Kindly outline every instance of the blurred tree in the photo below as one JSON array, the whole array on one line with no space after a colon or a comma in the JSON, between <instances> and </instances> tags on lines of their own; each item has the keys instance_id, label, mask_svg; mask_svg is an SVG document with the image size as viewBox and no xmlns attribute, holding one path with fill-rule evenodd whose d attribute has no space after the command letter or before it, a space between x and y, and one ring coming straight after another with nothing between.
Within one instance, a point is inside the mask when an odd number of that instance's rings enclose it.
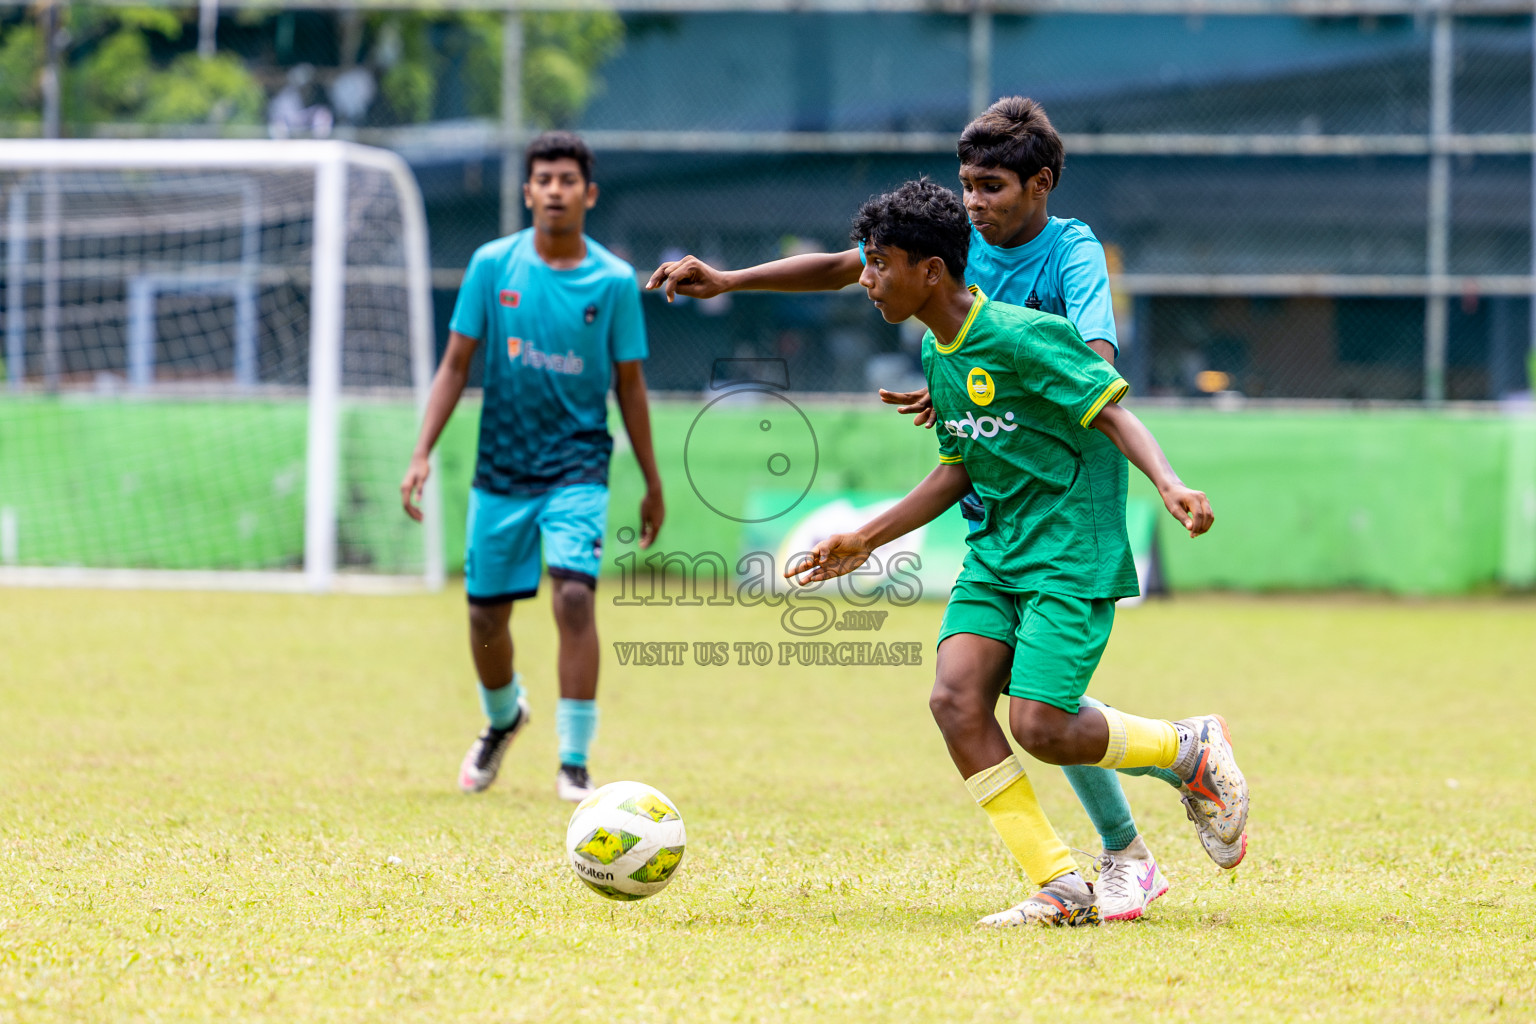
<instances>
[{"instance_id":1,"label":"blurred tree","mask_svg":"<svg viewBox=\"0 0 1536 1024\"><path fill-rule=\"evenodd\" d=\"M69 42L64 71L64 121L74 127L106 122L161 124L260 124L268 101L264 89L239 58L226 52L204 60L190 52L195 32L186 31L197 10L75 5L64 8ZM499 12L414 11L369 13L365 23L365 63L378 77L380 101L368 119L375 123L414 123L454 116L499 117L504 16ZM572 124L601 87L599 68L621 48L625 32L622 18L611 12L531 12L524 15L523 91L526 123L541 128ZM39 119L39 74L43 43L31 20L0 27L0 121L35 122ZM242 9L236 23L248 25L281 17L280 9Z\"/></svg>"},{"instance_id":2,"label":"blurred tree","mask_svg":"<svg viewBox=\"0 0 1536 1024\"><path fill-rule=\"evenodd\" d=\"M185 23L181 12L149 7L102 8L72 6L65 8L69 42L63 70L65 123L78 126L104 122L200 124L261 124L266 99L264 90L236 56L225 54L202 60L193 53L174 54L183 38ZM38 120L38 72L42 58L41 41L32 23L13 25L0 36L0 119L27 122Z\"/></svg>"},{"instance_id":3,"label":"blurred tree","mask_svg":"<svg viewBox=\"0 0 1536 1024\"><path fill-rule=\"evenodd\" d=\"M195 53L185 53L176 58L167 70L152 79L139 119L149 123L166 124L212 123L217 124L258 124L262 121L267 99L265 90L250 74L238 58L229 54L219 54L209 58L201 58Z\"/></svg>"},{"instance_id":4,"label":"blurred tree","mask_svg":"<svg viewBox=\"0 0 1536 1024\"><path fill-rule=\"evenodd\" d=\"M623 22L615 13L587 14L568 12L543 12L525 16L525 52L523 74L523 87L528 120L542 128L568 125L585 107L601 84L594 72L623 45Z\"/></svg>"},{"instance_id":5,"label":"blurred tree","mask_svg":"<svg viewBox=\"0 0 1536 1024\"><path fill-rule=\"evenodd\" d=\"M463 86L463 114L496 118L500 114L503 16L500 12L437 13L411 12L372 15L369 29L374 41L370 61L381 70L381 93L395 119L406 122L426 121L435 115L445 75L454 68ZM623 46L624 24L613 12L531 12L524 14L523 92L526 122L539 128L570 125L602 85L597 70Z\"/></svg>"},{"instance_id":6,"label":"blurred tree","mask_svg":"<svg viewBox=\"0 0 1536 1024\"><path fill-rule=\"evenodd\" d=\"M16 122L37 122L40 118L40 103L39 76L41 64L41 42L34 24L24 23L12 26L0 36L0 119Z\"/></svg>"}]
</instances>

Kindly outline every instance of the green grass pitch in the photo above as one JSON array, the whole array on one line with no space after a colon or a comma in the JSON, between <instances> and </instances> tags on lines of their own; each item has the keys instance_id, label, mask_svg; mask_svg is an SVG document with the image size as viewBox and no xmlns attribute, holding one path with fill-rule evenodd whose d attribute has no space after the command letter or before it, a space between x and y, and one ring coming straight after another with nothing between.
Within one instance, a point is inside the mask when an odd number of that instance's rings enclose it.
<instances>
[{"instance_id":1,"label":"green grass pitch","mask_svg":"<svg viewBox=\"0 0 1536 1024\"><path fill-rule=\"evenodd\" d=\"M635 778L662 788L684 810L690 846L671 888L639 904L609 904L579 884L562 860L567 806L554 800L552 632L543 600L520 606L514 624L535 716L492 791L471 799L454 790L455 765L477 728L461 597L331 598L8 590L0 601L0 1021L500 1021L1517 1020L1536 1019L1536 607L1529 602L1393 603L1356 600L1181 599L1123 611L1093 692L1129 710L1163 717L1223 710L1253 787L1250 857L1230 876L1205 861L1170 789L1150 779L1127 779L1133 805L1174 886L1142 922L1084 930L979 932L972 922L1023 897L1026 886L951 767L926 709L938 604L896 610L872 639L922 641L922 668L620 668L608 647L594 769L600 780ZM617 608L601 603L603 640L780 641L786 634L762 608ZM1071 846L1097 851L1091 830L1056 768L1031 766L1045 805Z\"/></svg>"}]
</instances>

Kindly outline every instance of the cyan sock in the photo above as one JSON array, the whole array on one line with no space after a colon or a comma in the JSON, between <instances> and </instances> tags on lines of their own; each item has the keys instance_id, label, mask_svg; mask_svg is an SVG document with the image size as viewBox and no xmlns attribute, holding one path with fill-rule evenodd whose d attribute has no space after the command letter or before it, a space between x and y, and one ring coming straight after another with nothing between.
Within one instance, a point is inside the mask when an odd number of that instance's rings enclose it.
<instances>
[{"instance_id":1,"label":"cyan sock","mask_svg":"<svg viewBox=\"0 0 1536 1024\"><path fill-rule=\"evenodd\" d=\"M1181 781L1178 776L1168 769L1151 766L1142 767L1126 768L1117 769L1120 773L1135 776L1148 776L1162 780L1176 789L1181 788Z\"/></svg>"},{"instance_id":2,"label":"cyan sock","mask_svg":"<svg viewBox=\"0 0 1536 1024\"><path fill-rule=\"evenodd\" d=\"M1136 839L1138 832L1133 816L1119 781L1114 771L1090 765L1064 766L1063 771L1100 836L1104 849L1114 852L1123 849Z\"/></svg>"},{"instance_id":3,"label":"cyan sock","mask_svg":"<svg viewBox=\"0 0 1536 1024\"><path fill-rule=\"evenodd\" d=\"M1091 765L1065 766L1063 771L1100 836L1104 849L1114 851L1124 849L1137 838L1138 830L1123 790L1113 771ZM1085 695L1081 699L1081 704L1090 707L1103 707L1099 701Z\"/></svg>"},{"instance_id":4,"label":"cyan sock","mask_svg":"<svg viewBox=\"0 0 1536 1024\"><path fill-rule=\"evenodd\" d=\"M494 689L488 689L482 684L477 683L482 707L488 720L495 729L506 729L517 721L519 710L519 702L524 692L522 687L520 674L515 673L512 681L509 685Z\"/></svg>"},{"instance_id":5,"label":"cyan sock","mask_svg":"<svg viewBox=\"0 0 1536 1024\"><path fill-rule=\"evenodd\" d=\"M586 766L589 748L597 725L598 713L595 701L565 698L561 697L557 703L556 724L560 763L576 766Z\"/></svg>"}]
</instances>

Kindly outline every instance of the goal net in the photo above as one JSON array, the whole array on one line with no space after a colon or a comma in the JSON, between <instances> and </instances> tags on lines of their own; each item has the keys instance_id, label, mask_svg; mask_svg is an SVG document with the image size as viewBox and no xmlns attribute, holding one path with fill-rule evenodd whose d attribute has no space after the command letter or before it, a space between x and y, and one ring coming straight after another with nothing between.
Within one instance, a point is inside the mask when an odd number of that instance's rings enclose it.
<instances>
[{"instance_id":1,"label":"goal net","mask_svg":"<svg viewBox=\"0 0 1536 1024\"><path fill-rule=\"evenodd\" d=\"M4 391L0 398L0 583L308 589L437 586L443 575L436 489L426 494L426 530L400 512L398 490L434 366L425 217L414 177L393 153L339 142L9 141L0 150L0 295Z\"/></svg>"}]
</instances>

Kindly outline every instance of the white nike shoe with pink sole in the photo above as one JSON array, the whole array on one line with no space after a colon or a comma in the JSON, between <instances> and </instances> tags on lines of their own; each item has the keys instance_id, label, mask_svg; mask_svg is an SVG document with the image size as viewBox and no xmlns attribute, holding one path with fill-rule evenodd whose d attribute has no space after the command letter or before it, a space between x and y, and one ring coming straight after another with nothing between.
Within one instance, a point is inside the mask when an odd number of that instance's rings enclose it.
<instances>
[{"instance_id":1,"label":"white nike shoe with pink sole","mask_svg":"<svg viewBox=\"0 0 1536 1024\"><path fill-rule=\"evenodd\" d=\"M1151 903L1169 890L1169 884L1142 839L1139 835L1130 845L1119 851L1104 851L1098 859L1099 875L1095 886L1102 921L1127 921L1141 918Z\"/></svg>"}]
</instances>

